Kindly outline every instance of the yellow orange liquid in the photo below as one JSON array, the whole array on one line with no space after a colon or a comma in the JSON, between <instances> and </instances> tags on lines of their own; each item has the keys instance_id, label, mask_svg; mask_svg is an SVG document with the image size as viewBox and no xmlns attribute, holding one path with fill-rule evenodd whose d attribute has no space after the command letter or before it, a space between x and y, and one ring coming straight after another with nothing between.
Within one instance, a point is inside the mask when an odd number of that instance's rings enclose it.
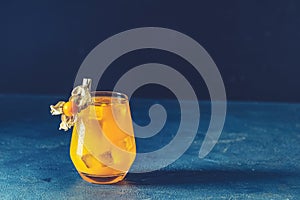
<instances>
[{"instance_id":1,"label":"yellow orange liquid","mask_svg":"<svg viewBox=\"0 0 300 200\"><path fill-rule=\"evenodd\" d=\"M123 179L134 161L136 154L136 148L128 100L115 97L109 97L97 96L93 98L93 104L79 113L78 118L73 130L70 148L70 155L74 165L81 176L85 180L92 183L103 184L108 184L117 182Z\"/></svg>"}]
</instances>

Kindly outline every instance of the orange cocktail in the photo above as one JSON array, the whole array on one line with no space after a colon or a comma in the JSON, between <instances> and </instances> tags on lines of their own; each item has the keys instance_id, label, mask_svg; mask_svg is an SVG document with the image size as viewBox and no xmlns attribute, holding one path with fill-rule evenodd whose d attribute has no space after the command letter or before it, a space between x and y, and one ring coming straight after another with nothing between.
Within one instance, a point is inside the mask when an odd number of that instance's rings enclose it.
<instances>
[{"instance_id":1,"label":"orange cocktail","mask_svg":"<svg viewBox=\"0 0 300 200\"><path fill-rule=\"evenodd\" d=\"M92 92L92 103L88 107L77 114L77 119L73 130L70 151L71 158L77 170L83 179L91 183L104 184L114 183L123 179L134 161L136 154L136 148L129 105L128 100L126 95L120 93L112 92L99 91L97 92Z\"/></svg>"}]
</instances>

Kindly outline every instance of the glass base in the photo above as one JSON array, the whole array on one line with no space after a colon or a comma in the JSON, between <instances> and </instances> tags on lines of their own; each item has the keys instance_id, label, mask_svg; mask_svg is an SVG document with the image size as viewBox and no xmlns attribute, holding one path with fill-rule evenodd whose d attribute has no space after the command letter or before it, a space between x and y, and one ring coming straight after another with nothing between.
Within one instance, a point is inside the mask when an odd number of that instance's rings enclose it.
<instances>
[{"instance_id":1,"label":"glass base","mask_svg":"<svg viewBox=\"0 0 300 200\"><path fill-rule=\"evenodd\" d=\"M123 173L109 176L104 176L94 175L90 174L82 173L79 172L80 175L85 181L96 184L111 184L116 183L124 179L124 178L126 174L127 173Z\"/></svg>"}]
</instances>

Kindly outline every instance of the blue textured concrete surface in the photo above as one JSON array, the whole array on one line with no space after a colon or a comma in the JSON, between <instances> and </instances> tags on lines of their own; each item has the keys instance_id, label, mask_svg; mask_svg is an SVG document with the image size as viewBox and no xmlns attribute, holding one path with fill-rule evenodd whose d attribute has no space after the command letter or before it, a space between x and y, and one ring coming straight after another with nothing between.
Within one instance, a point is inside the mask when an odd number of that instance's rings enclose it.
<instances>
[{"instance_id":1,"label":"blue textured concrete surface","mask_svg":"<svg viewBox=\"0 0 300 200\"><path fill-rule=\"evenodd\" d=\"M36 96L0 95L0 139L0 199L142 199L300 199L300 104L268 103L253 103L229 102L225 127L217 144L211 153L203 159L198 159L198 154L209 119L209 103L201 102L201 121L197 136L190 147L181 158L167 167L157 171L139 174L129 173L123 182L112 185L94 185L86 182L79 177L69 157L69 147L71 132L64 132L58 131L59 117L54 117L49 114L49 105L63 98L55 96ZM149 120L144 105L149 104L149 100L135 100L132 106L133 117L141 124ZM137 139L138 152L146 152L151 148L151 142ZM172 130L173 125L176 129L177 119L171 117L167 120L172 123L165 130ZM161 101L171 108L177 105L173 99ZM159 135L158 141L164 142L164 136L168 137L167 133Z\"/></svg>"}]
</instances>

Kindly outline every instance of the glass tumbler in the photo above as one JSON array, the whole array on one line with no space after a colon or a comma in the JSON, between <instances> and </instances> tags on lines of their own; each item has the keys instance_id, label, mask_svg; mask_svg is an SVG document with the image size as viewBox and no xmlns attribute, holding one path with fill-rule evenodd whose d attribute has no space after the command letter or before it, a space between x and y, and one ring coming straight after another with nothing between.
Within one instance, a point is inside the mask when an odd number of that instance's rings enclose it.
<instances>
[{"instance_id":1,"label":"glass tumbler","mask_svg":"<svg viewBox=\"0 0 300 200\"><path fill-rule=\"evenodd\" d=\"M78 114L76 124L74 125L70 147L70 153L71 159L81 177L88 182L99 184L111 184L123 180L134 161L136 154L136 147L129 104L127 96L121 93L106 91L97 91L95 92L91 92L92 98L92 104Z\"/></svg>"}]
</instances>

